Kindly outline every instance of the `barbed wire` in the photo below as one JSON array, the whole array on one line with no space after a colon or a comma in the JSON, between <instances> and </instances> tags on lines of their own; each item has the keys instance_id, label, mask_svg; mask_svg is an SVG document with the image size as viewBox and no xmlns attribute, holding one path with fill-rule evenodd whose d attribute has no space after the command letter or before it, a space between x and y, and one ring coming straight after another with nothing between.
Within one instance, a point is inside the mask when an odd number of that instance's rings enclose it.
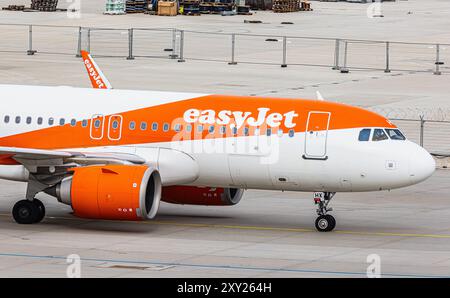
<instances>
[{"instance_id":1,"label":"barbed wire","mask_svg":"<svg viewBox=\"0 0 450 298\"><path fill-rule=\"evenodd\" d=\"M432 121L450 121L450 108L440 108L442 107L430 108L408 107L409 108L387 107L372 107L368 109L383 116L390 119L404 119Z\"/></svg>"}]
</instances>

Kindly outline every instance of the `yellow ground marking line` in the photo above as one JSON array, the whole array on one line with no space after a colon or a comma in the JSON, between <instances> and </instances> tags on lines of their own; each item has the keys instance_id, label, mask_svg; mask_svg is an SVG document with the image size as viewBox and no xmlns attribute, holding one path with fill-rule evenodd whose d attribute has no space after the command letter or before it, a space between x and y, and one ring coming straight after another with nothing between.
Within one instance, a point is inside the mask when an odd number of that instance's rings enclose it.
<instances>
[{"instance_id":1,"label":"yellow ground marking line","mask_svg":"<svg viewBox=\"0 0 450 298\"><path fill-rule=\"evenodd\" d=\"M155 220L151 221L130 221L108 220L114 222L142 224L158 225L177 226L183 227L204 228L229 229L243 230L266 231L293 232L301 233L310 232L316 232L316 229L294 228L273 227L255 226L227 225L217 224L195 223L185 223L170 221L159 221ZM450 235L441 234L399 233L377 232L351 231L337 230L330 233L339 234L370 236L380 236L403 237L432 238L450 239ZM86 220L74 217L55 217L49 216L48 219L77 220ZM6 217L10 217L10 214L0 214L0 216Z\"/></svg>"},{"instance_id":2,"label":"yellow ground marking line","mask_svg":"<svg viewBox=\"0 0 450 298\"><path fill-rule=\"evenodd\" d=\"M268 227L258 226L249 226L231 225L213 224L187 223L183 223L168 221L148 221L141 223L150 224L168 225L181 226L191 227L208 228L214 228L231 229L250 230L273 231L299 232L313 232L316 231L312 229L294 228Z\"/></svg>"},{"instance_id":3,"label":"yellow ground marking line","mask_svg":"<svg viewBox=\"0 0 450 298\"><path fill-rule=\"evenodd\" d=\"M450 235L440 234L425 234L405 233L399 233L379 232L368 232L348 231L335 231L335 233L344 234L364 235L379 236L389 236L408 237L412 237L433 238L449 238L450 240Z\"/></svg>"}]
</instances>

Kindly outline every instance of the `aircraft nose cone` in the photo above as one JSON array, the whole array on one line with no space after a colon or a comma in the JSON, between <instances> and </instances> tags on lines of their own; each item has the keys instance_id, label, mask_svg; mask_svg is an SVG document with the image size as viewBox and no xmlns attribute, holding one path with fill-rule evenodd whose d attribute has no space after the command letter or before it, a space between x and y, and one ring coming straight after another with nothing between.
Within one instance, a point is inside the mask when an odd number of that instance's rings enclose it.
<instances>
[{"instance_id":1,"label":"aircraft nose cone","mask_svg":"<svg viewBox=\"0 0 450 298\"><path fill-rule=\"evenodd\" d=\"M421 147L417 146L416 150L410 155L409 162L409 168L410 178L412 183L418 183L427 179L434 173L436 166L435 160L433 158L426 150Z\"/></svg>"}]
</instances>

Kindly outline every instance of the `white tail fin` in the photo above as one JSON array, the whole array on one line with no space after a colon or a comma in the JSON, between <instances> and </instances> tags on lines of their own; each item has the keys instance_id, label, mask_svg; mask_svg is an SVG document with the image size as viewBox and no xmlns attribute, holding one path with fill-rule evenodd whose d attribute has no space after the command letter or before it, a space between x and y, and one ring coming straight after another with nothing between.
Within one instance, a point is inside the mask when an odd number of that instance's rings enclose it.
<instances>
[{"instance_id":1,"label":"white tail fin","mask_svg":"<svg viewBox=\"0 0 450 298\"><path fill-rule=\"evenodd\" d=\"M100 89L112 89L112 87L110 83L101 70L95 62L89 53L85 51L81 51L81 55L85 66L87 71L93 88Z\"/></svg>"}]
</instances>

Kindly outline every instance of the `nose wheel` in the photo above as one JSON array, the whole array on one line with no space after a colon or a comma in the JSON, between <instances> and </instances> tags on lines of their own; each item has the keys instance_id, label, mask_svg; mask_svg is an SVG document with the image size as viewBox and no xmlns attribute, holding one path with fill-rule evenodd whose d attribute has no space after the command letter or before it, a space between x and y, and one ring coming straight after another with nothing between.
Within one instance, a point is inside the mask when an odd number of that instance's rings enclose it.
<instances>
[{"instance_id":1,"label":"nose wheel","mask_svg":"<svg viewBox=\"0 0 450 298\"><path fill-rule=\"evenodd\" d=\"M17 202L14 206L12 212L13 217L16 222L20 224L31 224L40 222L45 216L45 206L41 201L37 199L31 200L22 200Z\"/></svg>"},{"instance_id":2,"label":"nose wheel","mask_svg":"<svg viewBox=\"0 0 450 298\"><path fill-rule=\"evenodd\" d=\"M334 217L330 215L322 215L317 218L315 222L316 229L321 232L327 232L331 231L335 228L336 224L336 221Z\"/></svg>"},{"instance_id":3,"label":"nose wheel","mask_svg":"<svg viewBox=\"0 0 450 298\"><path fill-rule=\"evenodd\" d=\"M335 193L325 192L318 192L314 194L314 201L317 206L317 210L316 211L319 216L318 217L315 222L316 229L320 232L329 232L333 230L336 226L336 222L335 218L331 215L327 213L333 210L330 208L328 206L332 198L334 197Z\"/></svg>"}]
</instances>

